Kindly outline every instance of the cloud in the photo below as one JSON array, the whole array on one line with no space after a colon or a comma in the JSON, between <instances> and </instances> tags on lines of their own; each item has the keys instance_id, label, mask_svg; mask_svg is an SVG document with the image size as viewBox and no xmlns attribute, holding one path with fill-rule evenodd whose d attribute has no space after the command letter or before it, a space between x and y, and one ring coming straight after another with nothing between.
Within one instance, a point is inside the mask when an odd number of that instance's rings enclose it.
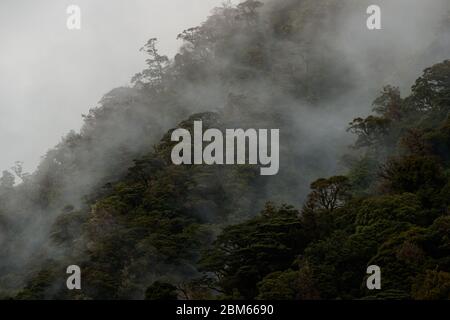
<instances>
[{"instance_id":1,"label":"cloud","mask_svg":"<svg viewBox=\"0 0 450 320\"><path fill-rule=\"evenodd\" d=\"M7 169L17 160L23 161L27 171L33 171L42 155L59 141L63 135L72 129L78 130L82 122L81 115L96 105L100 98L112 88L127 84L132 75L144 67L144 57L138 49L151 37L159 37L161 51L171 56L175 54L180 44L176 39L177 34L184 29L197 25L204 20L214 6L222 4L222 0L198 0L187 2L183 0L133 0L125 2L121 0L86 0L68 1L47 0L37 1L15 0L2 0L0 4L0 36L2 43L0 54L0 149L4 151L0 160L0 169ZM71 4L79 5L82 11L82 31L69 31L66 27L66 8Z\"/></svg>"}]
</instances>

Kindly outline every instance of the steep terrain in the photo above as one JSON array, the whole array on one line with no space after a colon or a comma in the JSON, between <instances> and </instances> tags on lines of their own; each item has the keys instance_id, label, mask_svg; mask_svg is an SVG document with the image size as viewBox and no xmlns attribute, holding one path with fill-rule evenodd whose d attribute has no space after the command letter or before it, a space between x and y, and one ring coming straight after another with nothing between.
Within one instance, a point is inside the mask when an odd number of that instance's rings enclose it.
<instances>
[{"instance_id":1,"label":"steep terrain","mask_svg":"<svg viewBox=\"0 0 450 320\"><path fill-rule=\"evenodd\" d=\"M133 77L131 86L112 90L86 116L82 130L69 133L59 145L49 151L34 174L23 173L19 162L14 170L21 183L15 186L14 175L5 171L0 180L0 295L22 299L56 298L61 299L178 298L214 298L220 296L243 298L361 298L370 295L362 289L367 264L376 263L386 266L386 297L434 298L448 295L448 154L449 61L434 65L408 89L424 68L447 59L450 46L448 3L436 0L416 26L406 23L415 40L401 36L405 26L395 18L386 18L388 33L368 34L362 17L367 4L350 1L313 0L249 1L217 8L201 26L185 30L178 36L185 43L172 60L158 52L156 39L150 39L143 49L147 56L147 68ZM201 119L207 128L280 128L280 174L262 178L256 166L174 166L170 160L170 132L176 127L191 129L195 119ZM67 291L65 267L75 264L83 269L83 291ZM387 81L395 81L406 93L387 86L375 103L375 116L351 119L369 112L372 101ZM412 9L420 10L422 4L414 2ZM347 148L353 141L356 133L355 149ZM393 6L393 13L404 8ZM302 210L281 204L288 203Z\"/></svg>"}]
</instances>

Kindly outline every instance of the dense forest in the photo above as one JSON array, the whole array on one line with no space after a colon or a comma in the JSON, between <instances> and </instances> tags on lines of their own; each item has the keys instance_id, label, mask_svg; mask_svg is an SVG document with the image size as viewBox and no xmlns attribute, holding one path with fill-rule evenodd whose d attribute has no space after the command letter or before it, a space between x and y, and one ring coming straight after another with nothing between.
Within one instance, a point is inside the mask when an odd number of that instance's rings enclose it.
<instances>
[{"instance_id":1,"label":"dense forest","mask_svg":"<svg viewBox=\"0 0 450 320\"><path fill-rule=\"evenodd\" d=\"M342 44L342 24L355 9L365 13L365 2L355 6L353 1L315 0L288 0L266 1L247 0L237 5L226 4L214 10L201 26L187 29L177 36L184 43L173 60L159 52L156 39L150 39L142 49L148 66L132 78L130 86L111 90L85 117L81 132L71 132L43 157L38 168L32 175L23 171L21 162L0 177L0 299L450 299L450 90L450 6L445 7L440 18L433 17L432 36L418 42L413 50L400 51L385 37L369 39L385 45L358 59ZM172 164L170 154L175 143L169 138L176 127L192 130L195 119L210 128L280 128L280 173L272 177L260 176L258 165L217 166ZM66 267L75 264L82 268L82 290L66 290ZM382 271L382 290L369 291L365 285L368 265L379 265ZM395 79L402 83L389 85L384 82ZM384 53L391 47L396 53Z\"/></svg>"}]
</instances>

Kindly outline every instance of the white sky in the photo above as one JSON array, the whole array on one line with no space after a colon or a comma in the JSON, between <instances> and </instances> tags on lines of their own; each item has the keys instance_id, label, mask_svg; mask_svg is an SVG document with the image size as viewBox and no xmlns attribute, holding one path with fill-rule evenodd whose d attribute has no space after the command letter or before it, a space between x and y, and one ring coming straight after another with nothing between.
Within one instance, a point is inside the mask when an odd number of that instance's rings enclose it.
<instances>
[{"instance_id":1,"label":"white sky","mask_svg":"<svg viewBox=\"0 0 450 320\"><path fill-rule=\"evenodd\" d=\"M212 8L221 4L223 0L40 0L0 0L0 170L8 169L17 161L23 161L26 170L32 172L45 152L59 142L62 136L72 129L79 131L82 122L81 115L87 113L90 107L95 107L103 95L115 87L128 84L132 76L143 68L145 57L138 50L152 37L158 37L160 50L172 58L180 44L176 39L177 34L187 28L199 25L209 14ZM82 13L82 30L70 32L66 27L66 8L72 4L79 5Z\"/></svg>"}]
</instances>

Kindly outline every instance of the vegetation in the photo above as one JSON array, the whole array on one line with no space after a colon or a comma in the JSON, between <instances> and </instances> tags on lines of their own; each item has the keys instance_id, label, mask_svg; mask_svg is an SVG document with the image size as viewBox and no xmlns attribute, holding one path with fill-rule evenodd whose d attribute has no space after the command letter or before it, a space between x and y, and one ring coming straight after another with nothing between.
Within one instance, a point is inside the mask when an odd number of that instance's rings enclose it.
<instances>
[{"instance_id":1,"label":"vegetation","mask_svg":"<svg viewBox=\"0 0 450 320\"><path fill-rule=\"evenodd\" d=\"M350 154L343 156L344 170L326 178L330 162L323 153L297 151L296 124L293 115L304 103L313 112L352 86L354 75L348 65L336 63L338 53L332 48L321 49L324 40L310 34L312 20L317 23L324 12L339 12L344 5L339 1L285 0L266 8L259 1L247 0L237 6L226 5L215 10L203 25L183 31L178 37L185 43L173 61L158 52L156 39L151 39L142 49L148 56L146 69L132 78L132 87L114 89L101 100L100 105L84 116L84 126L79 133L71 132L53 149L48 152L35 173L27 175L18 162L13 170L22 182L15 186L15 176L5 170L0 180L0 297L18 299L413 299L450 299L450 59L425 70L404 98L397 87L384 87L374 104L372 116L354 118L346 129L356 137ZM242 127L281 128L286 147L281 150L281 169L278 177L260 177L257 166L174 166L170 159L172 126L193 131L193 121L200 119L205 127L224 129ZM366 268L374 263L382 269L382 291L373 292L365 288ZM68 291L65 285L67 265L78 264L82 271L82 291ZM316 27L333 29L333 21L329 21Z\"/></svg>"}]
</instances>

